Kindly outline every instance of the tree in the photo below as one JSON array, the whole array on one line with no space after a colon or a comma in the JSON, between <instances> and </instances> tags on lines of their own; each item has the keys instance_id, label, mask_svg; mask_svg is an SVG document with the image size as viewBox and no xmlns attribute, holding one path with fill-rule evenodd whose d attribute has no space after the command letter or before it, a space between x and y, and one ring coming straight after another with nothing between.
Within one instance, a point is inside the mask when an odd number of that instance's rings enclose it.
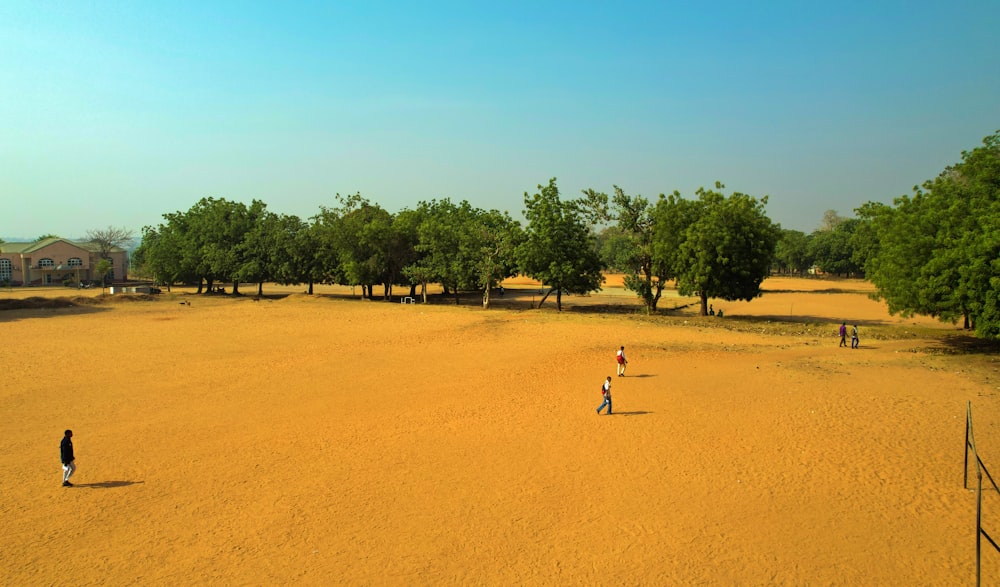
<instances>
[{"instance_id":1,"label":"tree","mask_svg":"<svg viewBox=\"0 0 1000 587\"><path fill-rule=\"evenodd\" d=\"M279 215L275 220L273 227L273 248L270 259L273 278L276 283L287 285L307 284L307 293L312 296L314 283L323 280L323 263L319 257L320 239L316 233L316 225L304 222L296 216Z\"/></svg>"},{"instance_id":2,"label":"tree","mask_svg":"<svg viewBox=\"0 0 1000 587\"><path fill-rule=\"evenodd\" d=\"M384 283L384 300L389 298L393 277L390 270L391 228L393 217L386 211L357 193L346 197L336 196L340 206L333 211L332 218L335 219L332 244L339 264L339 282L346 285L361 285L364 297L373 298L373 284Z\"/></svg>"},{"instance_id":3,"label":"tree","mask_svg":"<svg viewBox=\"0 0 1000 587\"><path fill-rule=\"evenodd\" d=\"M102 295L107 285L107 278L113 267L112 261L106 258L101 258L95 265L95 271L101 280L102 288Z\"/></svg>"},{"instance_id":4,"label":"tree","mask_svg":"<svg viewBox=\"0 0 1000 587\"><path fill-rule=\"evenodd\" d=\"M844 276L851 276L862 272L862 265L855 261L859 256L854 248L856 241L854 234L861 223L858 219L842 219L832 230L814 232L809 239L808 254L817 266L826 273Z\"/></svg>"},{"instance_id":5,"label":"tree","mask_svg":"<svg viewBox=\"0 0 1000 587\"><path fill-rule=\"evenodd\" d=\"M975 328L977 335L986 338L1000 338L1000 193L1000 131L983 139L983 146L962 153L962 162L947 168L935 178L914 189L913 197L902 196L894 200L894 207L872 205L862 210L872 222L878 245L868 259L868 275L878 289L877 295L886 301L891 312L925 314L953 321L963 317L966 328Z\"/></svg>"},{"instance_id":6,"label":"tree","mask_svg":"<svg viewBox=\"0 0 1000 587\"><path fill-rule=\"evenodd\" d=\"M106 229L98 229L88 230L86 234L87 240L98 247L100 258L109 258L112 251L116 248L128 248L132 243L134 239L134 231L121 227L108 226Z\"/></svg>"},{"instance_id":7,"label":"tree","mask_svg":"<svg viewBox=\"0 0 1000 587\"><path fill-rule=\"evenodd\" d=\"M775 268L782 272L794 272L801 275L812 265L813 260L809 253L809 238L803 232L789 229L782 229L775 250Z\"/></svg>"},{"instance_id":8,"label":"tree","mask_svg":"<svg viewBox=\"0 0 1000 587\"><path fill-rule=\"evenodd\" d=\"M441 283L445 290L452 292L458 305L460 291L479 288L480 272L477 266L482 252L476 247L477 216L481 213L464 200L456 205L448 199L419 203L418 212L421 220L417 229L418 240L415 248L420 258L409 265L404 272L422 285L423 297L426 302L426 283L433 281Z\"/></svg>"},{"instance_id":9,"label":"tree","mask_svg":"<svg viewBox=\"0 0 1000 587\"><path fill-rule=\"evenodd\" d=\"M495 210L480 212L477 216L475 225L471 235L473 242L472 246L478 246L479 251L476 266L480 286L483 290L483 308L489 310L491 303L491 292L502 280L516 274L517 267L515 254L518 247L523 240L523 233L519 223L510 218L509 214Z\"/></svg>"},{"instance_id":10,"label":"tree","mask_svg":"<svg viewBox=\"0 0 1000 587\"><path fill-rule=\"evenodd\" d=\"M718 191L698 189L697 217L686 229L679 247L679 254L674 259L679 292L683 295L698 295L701 303L701 315L707 315L708 298L713 297L728 300L750 300L760 295L760 285L769 273L780 229L765 215L766 196L758 200L751 196L736 192L727 197ZM716 182L716 190L724 189L723 184Z\"/></svg>"},{"instance_id":11,"label":"tree","mask_svg":"<svg viewBox=\"0 0 1000 587\"><path fill-rule=\"evenodd\" d=\"M166 285L168 292L173 284L184 279L182 247L176 226L162 224L155 228L150 226L143 227L141 242L133 253L133 261L141 273L151 277L156 283Z\"/></svg>"},{"instance_id":12,"label":"tree","mask_svg":"<svg viewBox=\"0 0 1000 587\"><path fill-rule=\"evenodd\" d=\"M629 197L619 186L614 186L612 205L617 225L627 242L619 251L621 255L617 262L623 263L625 275L624 282L626 288L635 292L643 300L647 313L656 312L656 307L668 280L673 276L662 254L666 249L656 247L655 240L657 215L654 206L645 198L638 195Z\"/></svg>"},{"instance_id":13,"label":"tree","mask_svg":"<svg viewBox=\"0 0 1000 587\"><path fill-rule=\"evenodd\" d=\"M827 232L835 230L839 225L848 219L839 215L836 210L829 209L824 212L820 226L817 230L821 232Z\"/></svg>"},{"instance_id":14,"label":"tree","mask_svg":"<svg viewBox=\"0 0 1000 587\"><path fill-rule=\"evenodd\" d=\"M685 200L677 190L668 195L661 195L655 206L654 252L663 266L662 279L677 279L679 270L687 260L687 254L682 247L692 226L703 214L701 201Z\"/></svg>"},{"instance_id":15,"label":"tree","mask_svg":"<svg viewBox=\"0 0 1000 587\"><path fill-rule=\"evenodd\" d=\"M257 296L263 295L263 282L276 280L277 268L286 250L283 240L287 235L282 229L297 226L298 218L286 223L285 218L266 210L262 206L250 220L252 224L250 229L244 236L237 249L238 265L235 272L234 282L257 283Z\"/></svg>"},{"instance_id":16,"label":"tree","mask_svg":"<svg viewBox=\"0 0 1000 587\"><path fill-rule=\"evenodd\" d=\"M557 310L562 311L561 298L563 293L576 294L585 294L598 289L603 281L602 266L596 247L596 239L590 226L597 218L590 198L563 202L560 198L555 177L546 186L538 185L539 192L531 196L524 194L525 207L524 215L528 222L525 239L517 249L517 256L522 272L550 287L538 305L543 302L552 291L556 292Z\"/></svg>"},{"instance_id":17,"label":"tree","mask_svg":"<svg viewBox=\"0 0 1000 587\"><path fill-rule=\"evenodd\" d=\"M256 272L263 269L263 262L252 257L260 254L258 249L247 249L246 240L261 216L266 212L266 204L254 199L249 207L240 202L233 202L223 199L203 199L195 218L197 230L203 235L203 243L202 252L208 264L209 276L215 279L232 281L232 295L239 295L239 285L243 272L247 277L257 278Z\"/></svg>"},{"instance_id":18,"label":"tree","mask_svg":"<svg viewBox=\"0 0 1000 587\"><path fill-rule=\"evenodd\" d=\"M619 226L613 225L601 229L597 234L597 247L602 264L610 271L624 273L628 268L636 252L631 238Z\"/></svg>"}]
</instances>

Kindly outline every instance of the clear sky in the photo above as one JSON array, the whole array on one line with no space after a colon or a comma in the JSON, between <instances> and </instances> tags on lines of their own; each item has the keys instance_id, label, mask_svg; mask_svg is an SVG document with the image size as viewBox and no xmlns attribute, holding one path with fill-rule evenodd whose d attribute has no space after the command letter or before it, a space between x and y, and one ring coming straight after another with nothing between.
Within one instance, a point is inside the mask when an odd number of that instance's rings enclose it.
<instances>
[{"instance_id":1,"label":"clear sky","mask_svg":"<svg viewBox=\"0 0 1000 587\"><path fill-rule=\"evenodd\" d=\"M524 195L555 176L564 198L576 197L587 187L611 193L613 185L650 198L677 190L687 197L720 179L731 190L768 197L767 214L781 226L811 232L830 208L846 216L867 200L888 202L944 169L1000 126L1000 3L995 0L852 1L574 2L356 2L86 1L2 0L0 9L0 237L32 239L48 232L75 239L91 228L156 226L164 213L188 209L203 197L264 201L272 212L308 217L335 203L334 195L358 192L392 212L442 197L521 216Z\"/></svg>"}]
</instances>

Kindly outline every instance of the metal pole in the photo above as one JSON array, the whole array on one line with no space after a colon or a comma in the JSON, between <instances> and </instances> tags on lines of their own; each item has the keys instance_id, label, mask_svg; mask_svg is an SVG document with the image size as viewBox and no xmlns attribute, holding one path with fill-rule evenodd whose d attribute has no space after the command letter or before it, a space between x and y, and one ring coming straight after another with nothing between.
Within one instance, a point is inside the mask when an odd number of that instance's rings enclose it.
<instances>
[{"instance_id":1,"label":"metal pole","mask_svg":"<svg viewBox=\"0 0 1000 587\"><path fill-rule=\"evenodd\" d=\"M977 471L978 480L977 497L977 510L976 533L976 583L977 587L981 586L981 542L982 530L981 526L982 492L982 473Z\"/></svg>"},{"instance_id":2,"label":"metal pole","mask_svg":"<svg viewBox=\"0 0 1000 587\"><path fill-rule=\"evenodd\" d=\"M963 489L968 489L967 481L968 475L969 438L971 423L971 400L967 404L967 418L965 436L965 463L964 472Z\"/></svg>"}]
</instances>

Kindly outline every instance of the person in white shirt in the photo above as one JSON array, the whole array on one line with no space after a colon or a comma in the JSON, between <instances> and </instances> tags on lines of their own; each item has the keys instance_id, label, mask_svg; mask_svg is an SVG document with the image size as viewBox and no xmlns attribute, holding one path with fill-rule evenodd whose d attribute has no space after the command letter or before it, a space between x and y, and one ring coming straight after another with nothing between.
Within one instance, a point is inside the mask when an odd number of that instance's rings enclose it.
<instances>
[{"instance_id":1,"label":"person in white shirt","mask_svg":"<svg viewBox=\"0 0 1000 587\"><path fill-rule=\"evenodd\" d=\"M606 381L602 384L602 395L604 399L602 403L597 409L597 413L600 414L602 409L606 406L608 407L607 414L611 416L612 412L611 383L612 379L611 376L608 376Z\"/></svg>"},{"instance_id":2,"label":"person in white shirt","mask_svg":"<svg viewBox=\"0 0 1000 587\"><path fill-rule=\"evenodd\" d=\"M624 346L622 345L616 354L617 370L617 375L620 377L624 377L626 368L628 362L625 356L624 351Z\"/></svg>"}]
</instances>

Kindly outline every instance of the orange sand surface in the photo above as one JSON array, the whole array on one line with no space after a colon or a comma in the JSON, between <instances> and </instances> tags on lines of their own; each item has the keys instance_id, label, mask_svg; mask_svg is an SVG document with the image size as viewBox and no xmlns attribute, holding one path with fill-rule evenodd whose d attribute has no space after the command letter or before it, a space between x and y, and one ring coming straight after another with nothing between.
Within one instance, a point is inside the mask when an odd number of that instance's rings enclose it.
<instances>
[{"instance_id":1,"label":"orange sand surface","mask_svg":"<svg viewBox=\"0 0 1000 587\"><path fill-rule=\"evenodd\" d=\"M763 297L748 303L719 302L727 318L699 318L690 299L666 296L660 306L682 310L655 317L604 310L636 301L612 279L600 294L564 297L565 312L528 309L538 285L512 279L493 311L468 303L405 304L351 300L349 288L321 288L310 298L298 288L265 287L266 297L198 296L184 288L144 301L1 311L3 383L0 389L0 583L7 585L326 585L608 584L643 585L970 585L975 579L976 495L962 486L967 401L972 403L978 449L987 466L1000 455L1000 365L995 354L963 351L961 331L925 318L892 318L864 283L771 278ZM613 378L614 416L597 416L600 383L614 371L614 351L623 344L630 361L626 378ZM73 428L77 460L76 487L63 489L57 448L64 428ZM861 349L840 349L834 331L842 320L860 323ZM984 505L983 526L1000 536L1000 498L990 493ZM983 584L997 584L1000 556L986 545L983 552ZM15 288L0 299L27 295ZM29 295L64 295L32 289Z\"/></svg>"}]
</instances>

